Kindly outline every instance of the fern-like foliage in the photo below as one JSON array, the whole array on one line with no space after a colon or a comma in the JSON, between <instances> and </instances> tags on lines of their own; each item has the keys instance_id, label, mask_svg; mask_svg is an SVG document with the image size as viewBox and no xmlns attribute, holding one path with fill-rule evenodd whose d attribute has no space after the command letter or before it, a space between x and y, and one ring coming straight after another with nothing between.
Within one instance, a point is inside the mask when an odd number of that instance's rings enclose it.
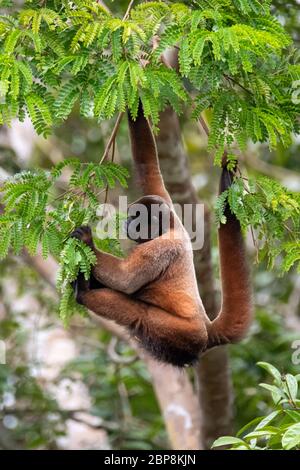
<instances>
[{"instance_id":1,"label":"fern-like foliage","mask_svg":"<svg viewBox=\"0 0 300 470\"><path fill-rule=\"evenodd\" d=\"M95 256L89 247L70 236L76 227L93 223L96 218L96 212L99 205L98 193L107 186L114 187L117 182L126 188L128 173L124 168L114 163L106 163L99 165L93 163L81 164L79 160L69 159L60 163L50 172L42 171L21 173L5 181L0 187L4 209L0 217L0 259L6 257L10 249L17 254L26 249L32 256L40 252L45 259L52 254L60 263L60 272L57 283L61 296L60 315L66 321L73 311L75 305L72 284L81 271L88 280L91 268L95 261ZM62 195L53 196L56 181L67 166L70 173L68 191ZM108 250L107 241L104 242L102 249Z\"/></svg>"},{"instance_id":2,"label":"fern-like foliage","mask_svg":"<svg viewBox=\"0 0 300 470\"><path fill-rule=\"evenodd\" d=\"M58 124L69 116L75 104L79 103L81 114L101 120L109 118L128 107L134 116L137 108L138 96L142 98L146 115L157 125L160 111L167 105L171 105L179 114L183 103L190 101L184 86L188 83L195 105L194 117L198 118L202 111L209 108L213 109L213 119L209 146L220 154L235 141L243 149L247 140L269 141L271 147L275 147L279 141L289 145L291 132L300 130L296 116L300 107L291 103L292 83L299 75L299 70L287 62L285 53L292 43L280 24L270 13L270 2L254 0L172 2L154 1L141 3L134 7L126 20L109 14L96 0L48 1L28 0L18 13L11 7L11 15L0 15L0 122L9 124L15 115L21 119L28 114L38 132L47 135L54 124ZM173 71L161 64L161 54L170 46L177 46L179 53L179 73Z\"/></svg>"},{"instance_id":3,"label":"fern-like foliage","mask_svg":"<svg viewBox=\"0 0 300 470\"><path fill-rule=\"evenodd\" d=\"M216 218L218 223L226 223L226 217L224 213L226 205L229 204L230 209L240 221L242 228L246 230L249 226L253 226L253 235L256 239L257 250L261 260L266 259L271 270L277 260L277 266L281 272L288 272L295 264L300 272L300 216L300 194L288 191L277 182L266 177L258 177L255 181L249 180L247 188L241 178L237 178L229 189L221 194L217 200L216 207Z\"/></svg>"}]
</instances>

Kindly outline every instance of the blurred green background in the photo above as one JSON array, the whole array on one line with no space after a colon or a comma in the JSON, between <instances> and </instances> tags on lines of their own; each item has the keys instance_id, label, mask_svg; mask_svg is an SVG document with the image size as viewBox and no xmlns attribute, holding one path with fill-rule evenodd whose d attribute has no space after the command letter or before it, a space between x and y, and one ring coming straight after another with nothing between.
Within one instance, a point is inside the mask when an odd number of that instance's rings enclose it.
<instances>
[{"instance_id":1,"label":"blurred green background","mask_svg":"<svg viewBox=\"0 0 300 470\"><path fill-rule=\"evenodd\" d=\"M56 314L58 303L56 291L24 259L11 256L0 264L0 338L6 344L6 365L0 365L0 449L65 448L163 449L169 446L163 420L146 367L124 343L115 340L106 332L96 327L87 319L78 317L73 320L68 330L64 330ZM260 360L272 363L283 372L299 373L300 366L292 363L292 342L300 338L300 279L295 272L280 278L276 271L269 272L264 265L254 265L253 272L255 291L256 317L249 337L240 344L229 347L234 388L234 409L236 430L255 417L267 413L272 404L266 391L258 389L258 383L269 379L255 364ZM100 125L82 118L75 111L65 124L47 141L36 137L28 123L22 126L15 123L12 129L0 128L0 169L10 173L33 167L49 168L65 157L76 156L83 161L98 161L102 153L113 123L107 122ZM250 174L262 172L271 177L280 178L282 183L299 192L300 187L299 138L287 151L280 148L271 154L266 146L250 147L248 151L253 158L245 158L245 167ZM206 150L206 143L197 126L189 121L188 114L181 117L181 126L194 180L199 196L213 206L218 182L218 169L211 170L211 159ZM298 48L300 39L299 2L273 1L275 13L286 25ZM123 122L117 140L117 158L131 170L130 152L126 122ZM125 12L128 1L106 2L116 12ZM218 278L218 252L215 242L213 251L215 272Z\"/></svg>"}]
</instances>

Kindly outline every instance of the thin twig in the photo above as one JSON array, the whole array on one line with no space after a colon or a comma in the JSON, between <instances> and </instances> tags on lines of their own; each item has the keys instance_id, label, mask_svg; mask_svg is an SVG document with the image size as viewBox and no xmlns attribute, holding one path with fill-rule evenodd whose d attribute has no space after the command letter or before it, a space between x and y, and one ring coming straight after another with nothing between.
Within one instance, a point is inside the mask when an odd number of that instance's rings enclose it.
<instances>
[{"instance_id":1,"label":"thin twig","mask_svg":"<svg viewBox=\"0 0 300 470\"><path fill-rule=\"evenodd\" d=\"M111 12L110 10L105 3L101 0L97 0L97 4L98 2L107 12L108 13L110 14Z\"/></svg>"},{"instance_id":2,"label":"thin twig","mask_svg":"<svg viewBox=\"0 0 300 470\"><path fill-rule=\"evenodd\" d=\"M253 227L251 224L250 229L250 230L252 238L253 244L255 248L256 256L256 262L258 265L259 261L259 250L257 242L257 239L255 237Z\"/></svg>"},{"instance_id":3,"label":"thin twig","mask_svg":"<svg viewBox=\"0 0 300 470\"><path fill-rule=\"evenodd\" d=\"M230 76L226 74L224 74L224 78L227 79L227 80L232 82L238 86L246 92L252 96L253 96L253 93L249 90L246 88L240 83Z\"/></svg>"},{"instance_id":4,"label":"thin twig","mask_svg":"<svg viewBox=\"0 0 300 470\"><path fill-rule=\"evenodd\" d=\"M110 149L113 144L115 139L124 113L122 111L118 116L112 132L108 142L105 149L102 157L100 161L100 164L102 164L107 157L109 153Z\"/></svg>"},{"instance_id":5,"label":"thin twig","mask_svg":"<svg viewBox=\"0 0 300 470\"><path fill-rule=\"evenodd\" d=\"M112 142L112 153L111 162L114 162L115 156L115 151L116 139L116 135ZM108 183L105 190L105 199L104 204L106 204L108 200L108 195L109 187Z\"/></svg>"},{"instance_id":6,"label":"thin twig","mask_svg":"<svg viewBox=\"0 0 300 470\"><path fill-rule=\"evenodd\" d=\"M135 355L129 357L121 356L121 355L117 353L116 348L118 341L117 337L113 336L108 346L107 351L108 354L112 361L117 364L126 364L128 365L134 363L138 358L137 354L133 354Z\"/></svg>"},{"instance_id":7,"label":"thin twig","mask_svg":"<svg viewBox=\"0 0 300 470\"><path fill-rule=\"evenodd\" d=\"M135 0L131 0L129 4L125 14L123 18L123 20L126 20L128 17L130 13L130 11L133 5L134 1Z\"/></svg>"},{"instance_id":8,"label":"thin twig","mask_svg":"<svg viewBox=\"0 0 300 470\"><path fill-rule=\"evenodd\" d=\"M114 138L112 148L112 153L111 162L114 162L115 158L116 141L116 138Z\"/></svg>"},{"instance_id":9,"label":"thin twig","mask_svg":"<svg viewBox=\"0 0 300 470\"><path fill-rule=\"evenodd\" d=\"M210 133L209 129L206 123L206 122L202 116L200 115L199 119L198 120L199 124L204 131L207 136L208 138L210 134Z\"/></svg>"}]
</instances>

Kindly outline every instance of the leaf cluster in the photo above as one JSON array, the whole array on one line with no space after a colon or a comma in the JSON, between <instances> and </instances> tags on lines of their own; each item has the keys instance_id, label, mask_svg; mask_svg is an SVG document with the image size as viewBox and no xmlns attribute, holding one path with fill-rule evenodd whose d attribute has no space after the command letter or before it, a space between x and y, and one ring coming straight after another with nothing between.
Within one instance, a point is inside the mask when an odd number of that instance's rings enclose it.
<instances>
[{"instance_id":1,"label":"leaf cluster","mask_svg":"<svg viewBox=\"0 0 300 470\"><path fill-rule=\"evenodd\" d=\"M283 375L273 365L263 362L259 362L258 365L269 372L273 379L273 384L260 384L261 387L267 390L271 393L274 405L274 411L268 415L254 419L240 430L236 437L225 436L218 439L214 442L213 447L228 446L232 449L239 450L299 450L300 444L300 415L299 408L300 400L298 397L300 375L287 374Z\"/></svg>"},{"instance_id":2,"label":"leaf cluster","mask_svg":"<svg viewBox=\"0 0 300 470\"><path fill-rule=\"evenodd\" d=\"M299 130L298 116L300 106L292 102L293 84L300 76L299 66L293 62L291 40L275 17L270 12L270 2L249 0L201 2L196 1L184 3L155 1L140 3L132 9L129 17L124 19L109 13L96 1L43 1L28 0L19 12L11 11L11 15L0 15L0 120L9 124L15 115L22 120L28 114L38 132L47 135L53 127L68 117L75 105L79 105L82 115L100 120L107 119L128 108L136 115L139 96L143 102L145 113L157 126L160 111L169 104L180 114L183 104L193 101L195 118L209 108L213 114L209 145L220 155L236 141L242 150L248 139L261 142L268 141L272 149L279 142L289 146L291 133ZM172 46L178 48L179 70L175 71L161 63L161 55Z\"/></svg>"},{"instance_id":3,"label":"leaf cluster","mask_svg":"<svg viewBox=\"0 0 300 470\"><path fill-rule=\"evenodd\" d=\"M73 231L79 226L94 223L99 205L99 193L103 192L107 186L111 188L115 186L117 182L126 188L128 173L124 168L116 164L109 162L100 165L92 163L84 164L75 159L67 159L57 165L49 172L40 170L35 172L22 172L7 180L0 186L4 207L3 212L0 216L0 259L5 258L10 249L16 254L20 254L22 250L26 249L30 255L36 255L39 251L45 259L50 255L58 259L60 266L60 270L57 283L62 296L60 308L61 316L65 321L74 309L72 284L81 271L87 280L90 275L91 268L95 261L95 255L89 247L80 241L70 237ZM67 191L61 194L54 193L57 181L66 168L68 172L69 183Z\"/></svg>"},{"instance_id":4,"label":"leaf cluster","mask_svg":"<svg viewBox=\"0 0 300 470\"><path fill-rule=\"evenodd\" d=\"M244 179L240 178L236 178L230 188L219 196L216 203L216 217L218 224L226 222L225 210L228 203L231 211L235 214L244 230L252 226L256 247L259 252L259 256L260 260L267 259L269 269L273 269L277 259L281 272L287 272L295 265L300 270L300 243L299 245L300 233L299 215L300 207L300 197L299 193L293 193L285 188L277 182L266 177L259 177L255 180L250 179L246 185Z\"/></svg>"}]
</instances>

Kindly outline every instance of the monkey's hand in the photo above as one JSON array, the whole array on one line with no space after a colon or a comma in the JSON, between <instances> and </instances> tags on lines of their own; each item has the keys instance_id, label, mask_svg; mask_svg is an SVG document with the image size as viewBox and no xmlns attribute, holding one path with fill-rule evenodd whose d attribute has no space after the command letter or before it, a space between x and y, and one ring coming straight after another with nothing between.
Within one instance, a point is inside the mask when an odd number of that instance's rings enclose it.
<instances>
[{"instance_id":1,"label":"monkey's hand","mask_svg":"<svg viewBox=\"0 0 300 470\"><path fill-rule=\"evenodd\" d=\"M71 234L71 237L75 238L82 241L92 249L94 249L94 244L92 236L92 232L89 226L82 226L78 228Z\"/></svg>"},{"instance_id":2,"label":"monkey's hand","mask_svg":"<svg viewBox=\"0 0 300 470\"><path fill-rule=\"evenodd\" d=\"M73 288L76 300L80 304L82 304L82 294L90 289L90 281L86 281L83 274L81 272L78 276L77 280L72 283ZM91 228L87 226L81 226L71 233L71 237L82 241L86 244L93 249L94 247L92 236Z\"/></svg>"},{"instance_id":3,"label":"monkey's hand","mask_svg":"<svg viewBox=\"0 0 300 470\"><path fill-rule=\"evenodd\" d=\"M90 281L86 281L83 273L79 273L78 277L77 278L72 284L72 286L77 303L83 305L82 297L84 293L89 292L90 290Z\"/></svg>"},{"instance_id":4,"label":"monkey's hand","mask_svg":"<svg viewBox=\"0 0 300 470\"><path fill-rule=\"evenodd\" d=\"M89 281L85 280L83 273L79 273L77 280L72 284L75 294L76 299L78 303L82 304L82 295L90 290L99 289L105 287L104 285L97 281L92 272ZM91 230L89 226L81 226L74 231L71 235L71 237L75 238L82 241L87 245L95 252L96 252L94 244Z\"/></svg>"}]
</instances>

